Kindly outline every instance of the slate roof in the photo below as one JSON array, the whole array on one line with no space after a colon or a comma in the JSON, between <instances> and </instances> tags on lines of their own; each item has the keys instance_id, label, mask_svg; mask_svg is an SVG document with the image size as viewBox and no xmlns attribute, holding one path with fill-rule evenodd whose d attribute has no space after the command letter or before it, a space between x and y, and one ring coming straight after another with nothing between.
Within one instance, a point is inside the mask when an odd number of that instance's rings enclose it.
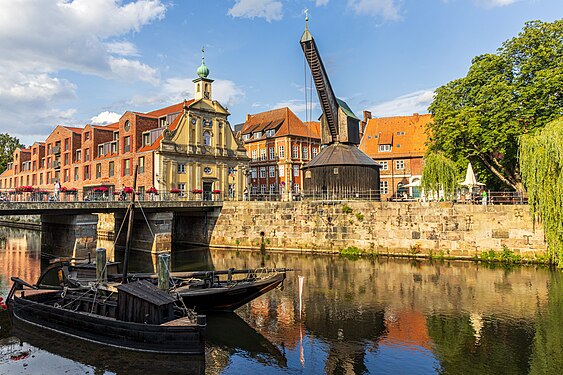
<instances>
[{"instance_id":1,"label":"slate roof","mask_svg":"<svg viewBox=\"0 0 563 375\"><path fill-rule=\"evenodd\" d=\"M380 165L367 155L361 151L356 146L340 143L334 143L324 148L323 148L319 154L304 167L307 168L325 166L352 165L379 166Z\"/></svg>"}]
</instances>

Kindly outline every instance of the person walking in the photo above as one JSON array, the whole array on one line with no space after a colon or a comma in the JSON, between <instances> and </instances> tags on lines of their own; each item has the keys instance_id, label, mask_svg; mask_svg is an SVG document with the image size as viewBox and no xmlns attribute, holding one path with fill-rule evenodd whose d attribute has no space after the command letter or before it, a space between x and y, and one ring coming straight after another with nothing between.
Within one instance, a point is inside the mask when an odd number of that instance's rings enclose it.
<instances>
[{"instance_id":1,"label":"person walking","mask_svg":"<svg viewBox=\"0 0 563 375\"><path fill-rule=\"evenodd\" d=\"M487 193L485 189L483 189L482 192L482 205L486 206L487 204Z\"/></svg>"}]
</instances>

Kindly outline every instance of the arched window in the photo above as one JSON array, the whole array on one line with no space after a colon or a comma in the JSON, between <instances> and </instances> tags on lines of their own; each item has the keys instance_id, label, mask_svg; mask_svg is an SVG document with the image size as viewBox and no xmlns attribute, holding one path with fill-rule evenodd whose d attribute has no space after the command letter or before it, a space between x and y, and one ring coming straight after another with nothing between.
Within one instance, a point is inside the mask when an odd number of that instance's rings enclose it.
<instances>
[{"instance_id":1,"label":"arched window","mask_svg":"<svg viewBox=\"0 0 563 375\"><path fill-rule=\"evenodd\" d=\"M197 87L197 92L200 92L200 85L198 82Z\"/></svg>"},{"instance_id":2,"label":"arched window","mask_svg":"<svg viewBox=\"0 0 563 375\"><path fill-rule=\"evenodd\" d=\"M210 146L211 144L211 134L207 131L206 130L203 134L203 144L206 146Z\"/></svg>"}]
</instances>

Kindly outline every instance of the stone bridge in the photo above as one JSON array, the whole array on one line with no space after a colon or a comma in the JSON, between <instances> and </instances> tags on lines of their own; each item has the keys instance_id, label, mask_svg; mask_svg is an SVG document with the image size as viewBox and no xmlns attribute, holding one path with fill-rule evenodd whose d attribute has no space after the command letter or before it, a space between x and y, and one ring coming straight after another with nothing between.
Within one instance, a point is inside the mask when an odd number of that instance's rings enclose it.
<instances>
[{"instance_id":1,"label":"stone bridge","mask_svg":"<svg viewBox=\"0 0 563 375\"><path fill-rule=\"evenodd\" d=\"M52 255L81 257L101 246L115 245L118 249L124 247L126 236L126 215L129 205L128 201L79 201L75 202L0 202L0 216L39 215L41 222L41 250ZM132 250L156 252L171 251L173 242L187 242L204 245L209 243L210 235L223 205L223 201L189 200L174 200L170 201L136 201L132 239Z\"/></svg>"}]
</instances>

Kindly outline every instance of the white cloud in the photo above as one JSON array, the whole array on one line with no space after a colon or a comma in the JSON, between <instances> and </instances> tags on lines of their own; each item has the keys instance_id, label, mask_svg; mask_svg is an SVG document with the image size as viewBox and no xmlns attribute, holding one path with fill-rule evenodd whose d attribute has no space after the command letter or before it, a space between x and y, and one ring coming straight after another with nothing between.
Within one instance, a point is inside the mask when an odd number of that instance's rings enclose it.
<instances>
[{"instance_id":1,"label":"white cloud","mask_svg":"<svg viewBox=\"0 0 563 375\"><path fill-rule=\"evenodd\" d=\"M194 87L193 78L178 77L175 77L164 80L158 92L152 96L140 95L135 97L127 104L136 107L149 107L153 109L160 106L164 106L179 102L185 99L190 99L194 97ZM238 86L232 81L228 80L216 79L213 84L213 99L218 101L223 105L229 107L236 105L245 95L244 90Z\"/></svg>"},{"instance_id":2,"label":"white cloud","mask_svg":"<svg viewBox=\"0 0 563 375\"><path fill-rule=\"evenodd\" d=\"M276 109L286 107L290 108L292 112L293 112L303 121L309 120L309 121L313 120L317 121L317 116L314 114L312 119L306 119L306 110L314 110L318 108L318 103L314 102L312 103L307 103L303 100L297 99L292 99L285 101L279 102L273 105L271 109Z\"/></svg>"},{"instance_id":3,"label":"white cloud","mask_svg":"<svg viewBox=\"0 0 563 375\"><path fill-rule=\"evenodd\" d=\"M475 0L478 4L482 5L488 8L500 7L510 5L520 0Z\"/></svg>"},{"instance_id":4,"label":"white cloud","mask_svg":"<svg viewBox=\"0 0 563 375\"><path fill-rule=\"evenodd\" d=\"M316 0L315 4L317 7L327 5L329 2L329 0Z\"/></svg>"},{"instance_id":5,"label":"white cloud","mask_svg":"<svg viewBox=\"0 0 563 375\"><path fill-rule=\"evenodd\" d=\"M434 91L432 88L427 90L422 90L400 96L389 101L374 105L369 109L375 117L379 117L409 115L413 113L427 113L428 106L429 106L433 99Z\"/></svg>"},{"instance_id":6,"label":"white cloud","mask_svg":"<svg viewBox=\"0 0 563 375\"><path fill-rule=\"evenodd\" d=\"M348 0L348 8L353 10L356 14L361 15L366 15L371 16L382 17L387 20L397 21L401 19L400 11L398 3L398 0Z\"/></svg>"},{"instance_id":7,"label":"white cloud","mask_svg":"<svg viewBox=\"0 0 563 375\"><path fill-rule=\"evenodd\" d=\"M234 0L237 2L228 11L228 15L234 17L251 18L249 19L260 18L264 18L268 22L281 20L283 16L283 6L280 0Z\"/></svg>"},{"instance_id":8,"label":"white cloud","mask_svg":"<svg viewBox=\"0 0 563 375\"><path fill-rule=\"evenodd\" d=\"M98 115L91 118L91 123L97 125L103 125L118 122L122 115L114 112L105 111L98 114Z\"/></svg>"},{"instance_id":9,"label":"white cloud","mask_svg":"<svg viewBox=\"0 0 563 375\"><path fill-rule=\"evenodd\" d=\"M125 41L117 42L106 43L107 48L109 53L117 55L126 56L139 56L139 52L133 43Z\"/></svg>"},{"instance_id":10,"label":"white cloud","mask_svg":"<svg viewBox=\"0 0 563 375\"><path fill-rule=\"evenodd\" d=\"M18 134L48 134L55 124L69 124L72 120L68 116L75 113L75 109L57 109L57 102L74 97L77 90L76 84L57 76L60 71L70 71L113 79L144 81L156 84L160 81L157 70L129 56L138 56L137 48L123 37L129 33L138 31L145 25L163 18L167 7L159 0L140 0L124 2L120 0L45 0L34 2L26 0L3 1L0 16L0 132L7 131Z\"/></svg>"}]
</instances>

